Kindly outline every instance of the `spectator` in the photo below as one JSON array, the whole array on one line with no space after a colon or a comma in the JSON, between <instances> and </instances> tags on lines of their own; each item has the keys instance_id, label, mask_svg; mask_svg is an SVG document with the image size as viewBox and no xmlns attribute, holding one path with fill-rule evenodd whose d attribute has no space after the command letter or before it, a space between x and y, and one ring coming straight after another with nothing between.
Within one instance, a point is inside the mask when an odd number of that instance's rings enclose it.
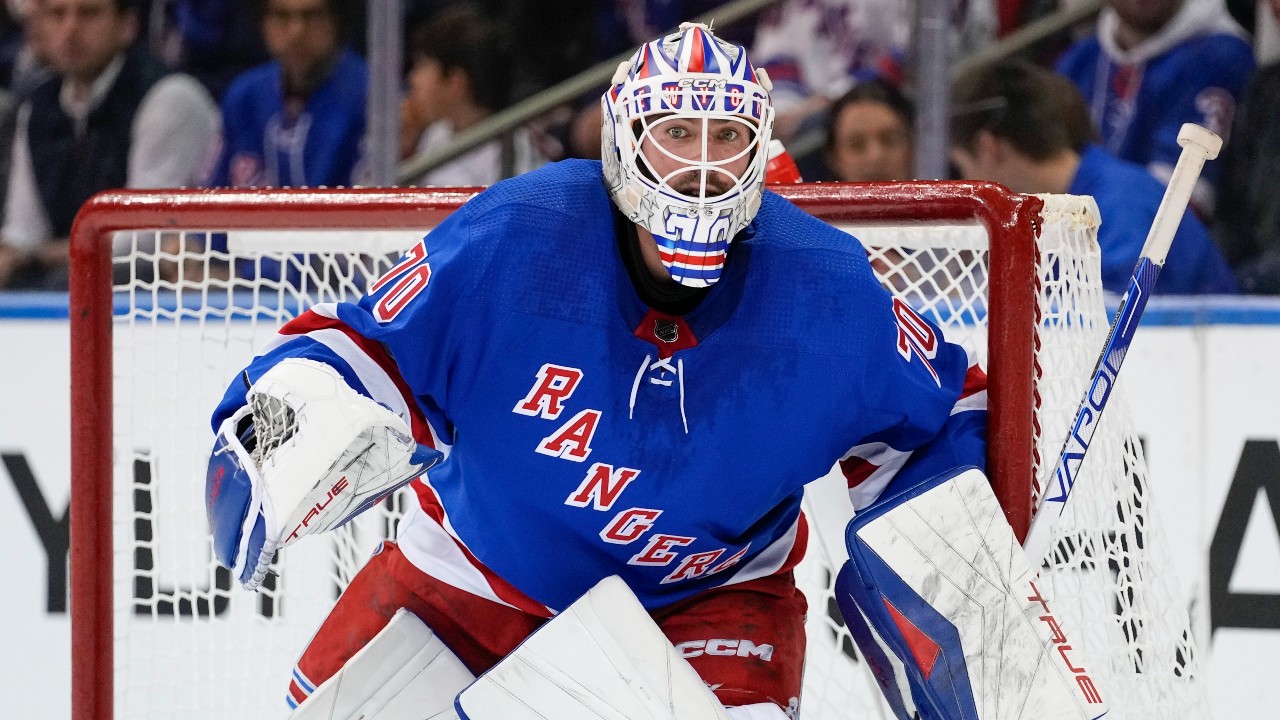
<instances>
[{"instance_id":1,"label":"spectator","mask_svg":"<svg viewBox=\"0 0 1280 720\"><path fill-rule=\"evenodd\" d=\"M52 77L50 38L45 0L28 0L20 6L24 13L19 19L22 25L22 42L12 58L6 58L8 71L7 86L15 99L24 100L39 86Z\"/></svg>"},{"instance_id":2,"label":"spectator","mask_svg":"<svg viewBox=\"0 0 1280 720\"><path fill-rule=\"evenodd\" d=\"M97 191L124 186L139 188L174 187L193 184L201 158L216 132L216 108L201 85L189 76L169 72L134 43L138 26L137 12L128 0L42 0L53 77L38 87L20 109L14 140L4 224L0 232L0 287L64 289L67 283L69 233L73 219L82 203Z\"/></svg>"},{"instance_id":3,"label":"spectator","mask_svg":"<svg viewBox=\"0 0 1280 720\"><path fill-rule=\"evenodd\" d=\"M8 88L8 79L12 77L15 60L26 44L24 25L27 17L31 14L28 1L17 2L6 0L0 7L0 83Z\"/></svg>"},{"instance_id":4,"label":"spectator","mask_svg":"<svg viewBox=\"0 0 1280 720\"><path fill-rule=\"evenodd\" d=\"M473 6L459 5L442 11L413 34L410 51L413 61L408 80L408 94L403 103L402 122L402 156L445 146L458 133L471 127L508 103L513 65L509 41L497 23L487 19ZM526 172L545 163L546 159L535 144L530 131L520 128L511 135L508 151L504 157L504 140L496 139L420 177L416 184L466 186L489 185L505 177Z\"/></svg>"},{"instance_id":5,"label":"spectator","mask_svg":"<svg viewBox=\"0 0 1280 720\"><path fill-rule=\"evenodd\" d=\"M1228 15L1222 0L1107 0L1095 34L1071 47L1062 57L1057 68L1081 89L1101 134L1103 147L1116 156L1145 167L1162 182L1167 182L1180 151L1176 138L1183 122L1196 122L1227 138L1237 100L1256 64L1241 27ZM1212 217L1219 162L1207 163L1192 201L1205 217Z\"/></svg>"},{"instance_id":6,"label":"spectator","mask_svg":"<svg viewBox=\"0 0 1280 720\"><path fill-rule=\"evenodd\" d=\"M243 0L170 0L172 23L165 31L165 59L200 80L215 98L220 100L233 79L249 69L269 60L253 9Z\"/></svg>"},{"instance_id":7,"label":"spectator","mask_svg":"<svg viewBox=\"0 0 1280 720\"><path fill-rule=\"evenodd\" d=\"M803 127L822 118L829 105L859 80L880 76L900 83L902 60L907 53L916 3L899 0L787 0L761 14L752 52L770 76L774 86L771 96L777 110L774 135L785 142L796 136ZM953 0L953 51L963 52L982 46L994 38L996 19L993 0Z\"/></svg>"},{"instance_id":8,"label":"spectator","mask_svg":"<svg viewBox=\"0 0 1280 720\"><path fill-rule=\"evenodd\" d=\"M834 102L830 110L826 131L825 160L833 180L855 182L912 180L913 158L912 134L914 110L909 100L892 84L882 79L872 79L856 85Z\"/></svg>"},{"instance_id":9,"label":"spectator","mask_svg":"<svg viewBox=\"0 0 1280 720\"><path fill-rule=\"evenodd\" d=\"M222 103L223 130L221 147L207 184L214 186L337 186L353 184L358 176L364 130L368 74L366 63L343 43L342 31L353 11L347 0L264 0L261 21L264 39L273 60L239 76L230 86Z\"/></svg>"},{"instance_id":10,"label":"spectator","mask_svg":"<svg viewBox=\"0 0 1280 720\"><path fill-rule=\"evenodd\" d=\"M22 42L8 62L9 81L0 112L0 198L7 196L8 179L10 174L13 146L19 109L38 87L54 76L50 65L49 32L43 0L30 0L21 5ZM4 218L0 209L0 224Z\"/></svg>"},{"instance_id":11,"label":"spectator","mask_svg":"<svg viewBox=\"0 0 1280 720\"><path fill-rule=\"evenodd\" d=\"M1234 268L1244 293L1280 294L1280 125L1276 121L1280 100L1280 61L1264 67L1255 76L1241 105L1231 142L1225 146L1216 231L1228 261ZM1269 9L1280 23L1280 0L1269 0Z\"/></svg>"},{"instance_id":12,"label":"spectator","mask_svg":"<svg viewBox=\"0 0 1280 720\"><path fill-rule=\"evenodd\" d=\"M1117 294L1124 291L1162 197L1164 187L1140 166L1113 157L1100 147L1086 143L1082 130L1088 110L1081 96L1067 79L1026 62L1008 61L971 71L957 81L953 94L954 108L951 132L952 159L965 178L998 182L1017 192L1089 195L1095 198L1101 215L1100 238L1103 289ZM1184 215L1157 285L1158 293L1236 293L1236 281L1206 229L1190 210Z\"/></svg>"}]
</instances>

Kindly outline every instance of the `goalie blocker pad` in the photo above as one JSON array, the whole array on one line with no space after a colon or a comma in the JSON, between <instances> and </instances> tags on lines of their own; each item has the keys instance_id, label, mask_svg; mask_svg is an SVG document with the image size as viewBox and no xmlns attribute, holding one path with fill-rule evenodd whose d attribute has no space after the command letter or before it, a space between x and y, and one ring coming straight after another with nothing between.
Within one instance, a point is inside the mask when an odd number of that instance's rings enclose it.
<instances>
[{"instance_id":1,"label":"goalie blocker pad","mask_svg":"<svg viewBox=\"0 0 1280 720\"><path fill-rule=\"evenodd\" d=\"M983 473L975 468L944 475L888 498L854 517L845 530L850 559L838 575L835 593L844 618L898 718L908 720L917 712L922 720L1036 720L1098 718L1108 710L1089 673L1091 666L1065 635L1048 602L1038 590L1028 564Z\"/></svg>"},{"instance_id":2,"label":"goalie blocker pad","mask_svg":"<svg viewBox=\"0 0 1280 720\"><path fill-rule=\"evenodd\" d=\"M602 580L587 593L548 622L458 696L455 707L461 720L627 720L730 720L728 713L686 660L675 649L624 582L615 575ZM769 713L740 716L769 718Z\"/></svg>"},{"instance_id":3,"label":"goalie blocker pad","mask_svg":"<svg viewBox=\"0 0 1280 720\"><path fill-rule=\"evenodd\" d=\"M287 358L270 369L248 390L247 404L221 424L207 465L206 508L218 561L233 572L246 589L258 588L277 549L301 537L339 527L442 459L441 452L415 443L405 422L396 414L349 387L335 368L312 360Z\"/></svg>"}]
</instances>

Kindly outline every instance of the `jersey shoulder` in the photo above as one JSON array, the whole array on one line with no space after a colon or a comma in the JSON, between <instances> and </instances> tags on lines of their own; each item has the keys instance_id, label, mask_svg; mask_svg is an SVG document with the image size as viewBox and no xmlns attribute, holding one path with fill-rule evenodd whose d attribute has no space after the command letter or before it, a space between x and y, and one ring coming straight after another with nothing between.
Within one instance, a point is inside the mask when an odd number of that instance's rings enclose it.
<instances>
[{"instance_id":1,"label":"jersey shoulder","mask_svg":"<svg viewBox=\"0 0 1280 720\"><path fill-rule=\"evenodd\" d=\"M606 234L612 237L614 219L613 206L605 189L600 163L580 160L568 160L549 164L524 174L495 183L465 204L461 210L470 229L471 241L492 245L505 254L525 257L552 252L567 252L567 246L586 245L586 239Z\"/></svg>"},{"instance_id":2,"label":"jersey shoulder","mask_svg":"<svg viewBox=\"0 0 1280 720\"><path fill-rule=\"evenodd\" d=\"M612 232L613 218L612 205L604 186L600 163L581 160L567 160L548 164L529 172L495 183L465 204L461 210L466 216L475 238L500 244L517 253L533 249L528 247L532 238L546 239L588 233L606 227Z\"/></svg>"},{"instance_id":3,"label":"jersey shoulder","mask_svg":"<svg viewBox=\"0 0 1280 720\"><path fill-rule=\"evenodd\" d=\"M600 161L570 159L547 164L526 173L495 183L467 204L476 212L494 212L517 206L542 209L583 220L585 213L595 212L609 203ZM598 222L609 221L606 216ZM593 217L585 217L590 222Z\"/></svg>"},{"instance_id":4,"label":"jersey shoulder","mask_svg":"<svg viewBox=\"0 0 1280 720\"><path fill-rule=\"evenodd\" d=\"M617 265L615 214L597 161L560 161L495 184L466 203L456 214L450 241L464 246L470 267L465 271L477 279L479 295L486 303L546 313L571 313L574 320L593 321L601 310L582 310L589 307L613 308L607 293L615 291L614 273Z\"/></svg>"},{"instance_id":5,"label":"jersey shoulder","mask_svg":"<svg viewBox=\"0 0 1280 720\"><path fill-rule=\"evenodd\" d=\"M892 330L891 298L872 270L865 248L855 237L811 215L774 193L766 193L750 235L734 241L743 245L735 251L749 254L748 291L744 296L745 316L766 319L758 329L775 343L815 354L849 357L869 355L887 344L872 338Z\"/></svg>"},{"instance_id":6,"label":"jersey shoulder","mask_svg":"<svg viewBox=\"0 0 1280 720\"><path fill-rule=\"evenodd\" d=\"M865 272L869 272L866 250L855 237L808 213L789 201L772 192L765 192L759 212L753 225L754 235L748 240L756 246L755 253L788 262L784 256L790 253L808 254L812 257L800 264L810 270L837 274L854 273L860 277Z\"/></svg>"}]
</instances>

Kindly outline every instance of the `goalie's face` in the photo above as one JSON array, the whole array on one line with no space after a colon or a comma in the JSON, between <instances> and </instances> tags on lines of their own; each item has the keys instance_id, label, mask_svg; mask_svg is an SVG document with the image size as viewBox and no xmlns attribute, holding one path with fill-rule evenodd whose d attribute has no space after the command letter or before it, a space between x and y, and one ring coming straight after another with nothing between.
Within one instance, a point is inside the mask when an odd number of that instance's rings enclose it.
<instances>
[{"instance_id":1,"label":"goalie's face","mask_svg":"<svg viewBox=\"0 0 1280 720\"><path fill-rule=\"evenodd\" d=\"M624 216L654 237L662 263L672 280L690 287L707 287L720 279L730 241L752 221L761 205L768 143L774 116L768 95L770 84L764 71L752 68L744 48L716 38L705 25L686 23L676 32L643 45L632 58L620 65L608 90L602 95L602 172L611 197Z\"/></svg>"},{"instance_id":2,"label":"goalie's face","mask_svg":"<svg viewBox=\"0 0 1280 720\"><path fill-rule=\"evenodd\" d=\"M738 188L754 156L756 129L751 122L735 117L709 118L666 114L637 120L640 141L639 164L642 171L660 186L693 200L701 200L725 195Z\"/></svg>"}]
</instances>

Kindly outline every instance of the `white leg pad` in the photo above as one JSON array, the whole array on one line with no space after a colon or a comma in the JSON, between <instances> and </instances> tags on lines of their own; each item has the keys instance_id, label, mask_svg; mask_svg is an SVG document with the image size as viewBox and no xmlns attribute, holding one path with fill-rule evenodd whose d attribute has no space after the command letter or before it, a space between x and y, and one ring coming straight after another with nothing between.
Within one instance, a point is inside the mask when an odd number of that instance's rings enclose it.
<instances>
[{"instance_id":1,"label":"white leg pad","mask_svg":"<svg viewBox=\"0 0 1280 720\"><path fill-rule=\"evenodd\" d=\"M605 579L544 626L458 696L459 717L466 720L730 720L725 710L689 663L681 657L621 579L615 576Z\"/></svg>"},{"instance_id":2,"label":"white leg pad","mask_svg":"<svg viewBox=\"0 0 1280 720\"><path fill-rule=\"evenodd\" d=\"M894 500L851 522L847 540L853 561L837 585L842 591L841 603L853 598L881 648L863 647L869 655L889 655L895 661L881 673L903 686L901 672L910 677L911 696L903 697L907 715L917 711L924 719L959 716L991 720L1075 720L1099 717L1108 711L1101 692L1092 682L1082 650L1068 638L1054 614L1051 598L1044 598L984 474L973 469Z\"/></svg>"},{"instance_id":3,"label":"white leg pad","mask_svg":"<svg viewBox=\"0 0 1280 720\"><path fill-rule=\"evenodd\" d=\"M407 610L400 609L386 627L358 652L333 676L320 685L290 716L291 720L442 720L455 717L453 703L457 694L475 679L461 662L419 618Z\"/></svg>"}]
</instances>

